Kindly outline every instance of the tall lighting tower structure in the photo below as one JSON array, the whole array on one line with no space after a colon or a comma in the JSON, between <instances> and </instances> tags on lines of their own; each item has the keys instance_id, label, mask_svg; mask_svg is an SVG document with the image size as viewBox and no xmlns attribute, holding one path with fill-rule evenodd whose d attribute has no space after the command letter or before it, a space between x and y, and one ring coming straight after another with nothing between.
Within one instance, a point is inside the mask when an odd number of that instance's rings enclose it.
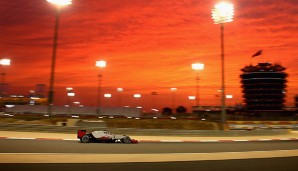
<instances>
[{"instance_id":1,"label":"tall lighting tower structure","mask_svg":"<svg viewBox=\"0 0 298 171\"><path fill-rule=\"evenodd\" d=\"M224 23L231 22L233 21L234 9L234 5L226 2L222 2L217 4L216 4L212 10L212 20L213 18L215 24L220 24L221 36L221 67L222 71L221 78L222 76L221 83L221 123L222 129L223 131L225 126L226 120L226 115L225 88L225 80L224 57Z\"/></svg>"},{"instance_id":2,"label":"tall lighting tower structure","mask_svg":"<svg viewBox=\"0 0 298 171\"><path fill-rule=\"evenodd\" d=\"M101 98L101 93L102 95L101 91L102 89L101 85L102 87L101 83L102 85L102 79L103 75L101 73L99 74L98 75L98 84L97 88L98 86L97 93L97 105L96 114L99 115L100 115ZM98 61L97 60L95 66L101 68L105 68L106 66L106 61L102 60Z\"/></svg>"},{"instance_id":3,"label":"tall lighting tower structure","mask_svg":"<svg viewBox=\"0 0 298 171\"><path fill-rule=\"evenodd\" d=\"M199 91L199 70L203 70L204 68L204 64L200 63L195 63L193 64L192 65L192 69L196 71L196 111L198 111L199 113L200 107L200 101L199 94L200 96Z\"/></svg>"},{"instance_id":4,"label":"tall lighting tower structure","mask_svg":"<svg viewBox=\"0 0 298 171\"><path fill-rule=\"evenodd\" d=\"M60 11L61 7L72 4L72 0L46 0L50 3L54 4L56 7L56 14L54 31L53 46L52 58L51 69L50 81L48 99L48 115L51 116L52 114L52 108L54 100L54 83L55 69L56 57L57 45L58 35L60 16Z\"/></svg>"}]
</instances>

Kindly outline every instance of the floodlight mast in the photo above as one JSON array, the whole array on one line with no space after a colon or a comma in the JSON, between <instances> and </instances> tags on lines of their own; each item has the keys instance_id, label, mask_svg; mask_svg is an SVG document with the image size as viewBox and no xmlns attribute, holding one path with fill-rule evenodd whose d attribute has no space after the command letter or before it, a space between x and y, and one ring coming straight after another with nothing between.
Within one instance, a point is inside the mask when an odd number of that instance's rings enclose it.
<instances>
[{"instance_id":1,"label":"floodlight mast","mask_svg":"<svg viewBox=\"0 0 298 171\"><path fill-rule=\"evenodd\" d=\"M3 71L1 73L1 84L5 84L5 78L6 74L5 70L5 66L10 66L11 62L11 60L7 58L3 58L5 59L0 59L0 64L2 67ZM3 93L2 90L3 92L2 88L0 93Z\"/></svg>"},{"instance_id":2,"label":"floodlight mast","mask_svg":"<svg viewBox=\"0 0 298 171\"><path fill-rule=\"evenodd\" d=\"M225 129L226 119L226 106L225 97L226 99L225 90L225 78L224 59L224 23L231 22L233 21L234 11L234 5L226 2L222 2L217 4L216 4L214 8L212 10L212 20L213 18L215 24L220 24L221 34L221 63L222 75L221 94L221 129L223 130Z\"/></svg>"},{"instance_id":3,"label":"floodlight mast","mask_svg":"<svg viewBox=\"0 0 298 171\"><path fill-rule=\"evenodd\" d=\"M199 94L200 96L199 91L199 70L203 70L204 68L204 64L200 63L193 63L192 65L192 69L196 71L196 80L195 78L196 82L196 111L199 112L200 108L200 101Z\"/></svg>"},{"instance_id":4,"label":"floodlight mast","mask_svg":"<svg viewBox=\"0 0 298 171\"><path fill-rule=\"evenodd\" d=\"M102 84L102 80L103 74L99 73L101 74L98 74L98 79L97 94L97 102L96 115L99 116L101 112L100 108L101 104L101 98ZM105 60L99 60L98 62L97 60L95 66L101 69L105 68L107 64Z\"/></svg>"},{"instance_id":5,"label":"floodlight mast","mask_svg":"<svg viewBox=\"0 0 298 171\"><path fill-rule=\"evenodd\" d=\"M60 8L63 6L70 5L72 2L72 0L46 0L50 3L56 6L56 10L55 25L54 29L53 46L52 59L51 66L51 70L49 87L48 100L48 114L51 118L52 112L52 108L54 101L54 86L55 72L56 54L57 48L58 34L60 19Z\"/></svg>"},{"instance_id":6,"label":"floodlight mast","mask_svg":"<svg viewBox=\"0 0 298 171\"><path fill-rule=\"evenodd\" d=\"M72 4L72 0L47 0L48 2L60 7L61 6L69 5Z\"/></svg>"}]
</instances>

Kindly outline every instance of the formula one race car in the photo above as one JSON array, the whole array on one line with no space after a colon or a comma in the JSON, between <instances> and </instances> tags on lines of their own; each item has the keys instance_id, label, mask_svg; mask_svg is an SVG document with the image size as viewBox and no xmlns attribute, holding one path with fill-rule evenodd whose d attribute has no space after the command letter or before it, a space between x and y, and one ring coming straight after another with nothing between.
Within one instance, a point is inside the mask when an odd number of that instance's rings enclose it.
<instances>
[{"instance_id":1,"label":"formula one race car","mask_svg":"<svg viewBox=\"0 0 298 171\"><path fill-rule=\"evenodd\" d=\"M82 143L96 142L109 143L118 143L116 142L128 144L133 143L138 143L138 140L132 139L128 136L124 135L118 135L112 134L106 131L107 130L101 131L94 131L90 133L87 133L86 130L78 130L77 134L77 138L79 138Z\"/></svg>"}]
</instances>

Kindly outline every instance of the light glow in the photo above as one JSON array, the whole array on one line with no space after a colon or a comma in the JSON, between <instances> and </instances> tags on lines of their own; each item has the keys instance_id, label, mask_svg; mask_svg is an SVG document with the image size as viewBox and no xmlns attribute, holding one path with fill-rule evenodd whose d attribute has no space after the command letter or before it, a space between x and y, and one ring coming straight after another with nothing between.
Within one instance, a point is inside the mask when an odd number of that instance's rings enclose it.
<instances>
[{"instance_id":1,"label":"light glow","mask_svg":"<svg viewBox=\"0 0 298 171\"><path fill-rule=\"evenodd\" d=\"M117 88L117 92L123 92L123 88Z\"/></svg>"},{"instance_id":2,"label":"light glow","mask_svg":"<svg viewBox=\"0 0 298 171\"><path fill-rule=\"evenodd\" d=\"M213 19L215 24L219 24L228 22L232 22L233 21L234 9L234 5L226 2L222 2L217 4L216 4L212 10L212 19Z\"/></svg>"},{"instance_id":3,"label":"light glow","mask_svg":"<svg viewBox=\"0 0 298 171\"><path fill-rule=\"evenodd\" d=\"M188 96L188 99L191 100L195 100L196 98L196 96Z\"/></svg>"},{"instance_id":4,"label":"light glow","mask_svg":"<svg viewBox=\"0 0 298 171\"><path fill-rule=\"evenodd\" d=\"M72 91L74 89L70 87L68 87L67 86L66 91Z\"/></svg>"},{"instance_id":5,"label":"light glow","mask_svg":"<svg viewBox=\"0 0 298 171\"><path fill-rule=\"evenodd\" d=\"M38 97L30 97L30 99L35 100L41 99Z\"/></svg>"},{"instance_id":6,"label":"light glow","mask_svg":"<svg viewBox=\"0 0 298 171\"><path fill-rule=\"evenodd\" d=\"M134 94L134 98L141 98L141 94Z\"/></svg>"},{"instance_id":7,"label":"light glow","mask_svg":"<svg viewBox=\"0 0 298 171\"><path fill-rule=\"evenodd\" d=\"M68 91L67 96L72 97L76 96L75 95L75 93L73 92L69 92Z\"/></svg>"},{"instance_id":8,"label":"light glow","mask_svg":"<svg viewBox=\"0 0 298 171\"><path fill-rule=\"evenodd\" d=\"M1 59L0 61L0 65L10 65L11 60L9 59Z\"/></svg>"},{"instance_id":9,"label":"light glow","mask_svg":"<svg viewBox=\"0 0 298 171\"><path fill-rule=\"evenodd\" d=\"M177 88L170 88L170 91L175 92L173 91L177 91Z\"/></svg>"},{"instance_id":10,"label":"light glow","mask_svg":"<svg viewBox=\"0 0 298 171\"><path fill-rule=\"evenodd\" d=\"M233 95L226 95L227 100L228 99L232 99L233 97Z\"/></svg>"},{"instance_id":11,"label":"light glow","mask_svg":"<svg viewBox=\"0 0 298 171\"><path fill-rule=\"evenodd\" d=\"M98 61L96 61L96 66L102 68L106 67L106 61L102 60Z\"/></svg>"},{"instance_id":12,"label":"light glow","mask_svg":"<svg viewBox=\"0 0 298 171\"><path fill-rule=\"evenodd\" d=\"M47 0L48 2L58 6L64 6L72 4L72 0Z\"/></svg>"},{"instance_id":13,"label":"light glow","mask_svg":"<svg viewBox=\"0 0 298 171\"><path fill-rule=\"evenodd\" d=\"M192 64L192 69L195 70L200 70L204 69L204 64L200 63L196 63Z\"/></svg>"},{"instance_id":14,"label":"light glow","mask_svg":"<svg viewBox=\"0 0 298 171\"><path fill-rule=\"evenodd\" d=\"M113 96L110 94L104 94L104 97L107 98L111 98Z\"/></svg>"}]
</instances>

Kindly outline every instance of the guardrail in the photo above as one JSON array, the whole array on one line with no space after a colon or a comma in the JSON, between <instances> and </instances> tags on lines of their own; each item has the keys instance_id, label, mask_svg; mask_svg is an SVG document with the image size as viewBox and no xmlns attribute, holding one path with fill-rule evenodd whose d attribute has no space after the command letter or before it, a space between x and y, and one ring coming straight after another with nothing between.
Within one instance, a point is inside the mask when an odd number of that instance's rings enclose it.
<instances>
[{"instance_id":1,"label":"guardrail","mask_svg":"<svg viewBox=\"0 0 298 171\"><path fill-rule=\"evenodd\" d=\"M228 124L229 124L229 128L233 130L238 130L245 129L243 130L261 129L298 129L298 121L229 121Z\"/></svg>"},{"instance_id":2,"label":"guardrail","mask_svg":"<svg viewBox=\"0 0 298 171\"><path fill-rule=\"evenodd\" d=\"M77 130L84 129L90 131L101 130L106 129L110 132L117 134L140 135L148 135L179 136L202 136L206 137L219 136L225 137L225 136L229 137L234 136L248 136L271 135L278 135L287 134L290 132L285 129L258 129L249 131L239 130L222 131L220 130L183 130L161 129L149 129L127 128L115 128L99 127L77 126L61 126L49 125L27 124L4 123L0 123L0 130L5 131L11 131L34 132L40 132L63 133L72 133L76 134Z\"/></svg>"},{"instance_id":3,"label":"guardrail","mask_svg":"<svg viewBox=\"0 0 298 171\"><path fill-rule=\"evenodd\" d=\"M290 125L283 125L279 124L275 125L277 124L272 125L260 124L229 124L229 128L232 130L245 130L262 129L296 129L294 130L298 129L298 124Z\"/></svg>"}]
</instances>

